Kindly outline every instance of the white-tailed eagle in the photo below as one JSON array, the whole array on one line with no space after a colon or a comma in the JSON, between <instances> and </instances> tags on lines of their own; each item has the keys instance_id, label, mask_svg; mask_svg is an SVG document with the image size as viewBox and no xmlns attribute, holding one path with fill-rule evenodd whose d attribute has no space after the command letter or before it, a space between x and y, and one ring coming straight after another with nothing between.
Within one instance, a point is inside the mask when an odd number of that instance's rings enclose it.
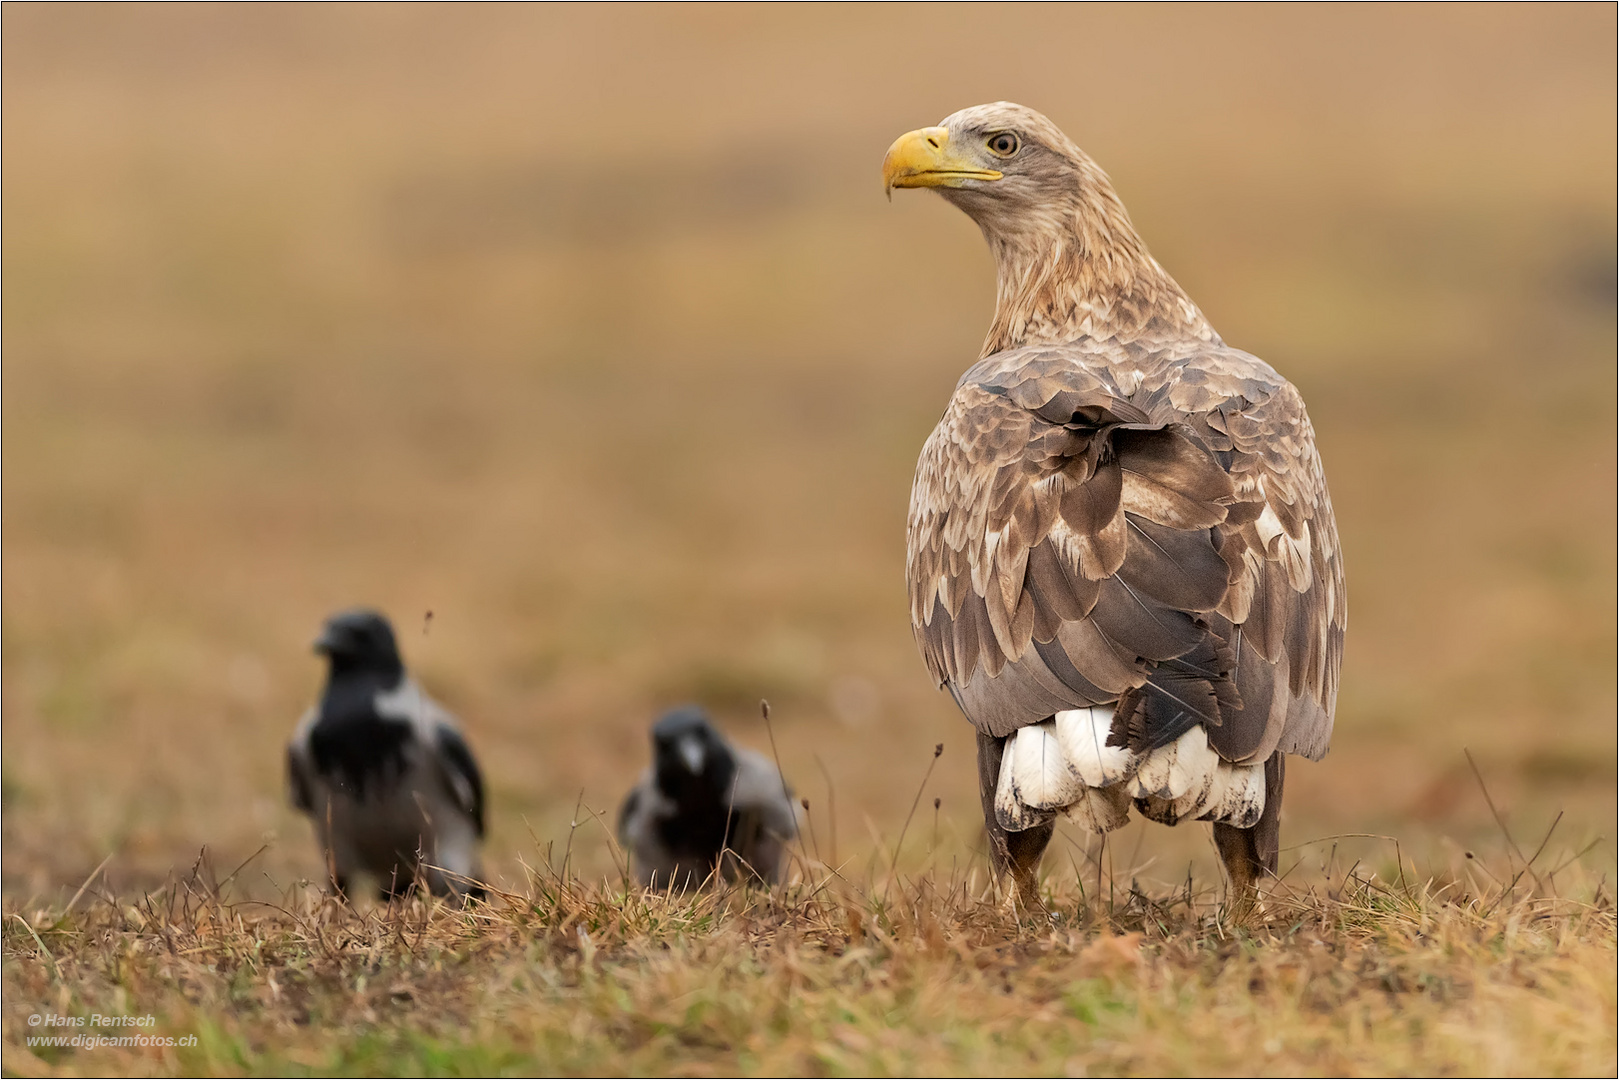
<instances>
[{"instance_id":1,"label":"white-tailed eagle","mask_svg":"<svg viewBox=\"0 0 1619 1080\"><path fill-rule=\"evenodd\" d=\"M1034 874L1059 812L1100 833L1125 823L1131 805L1158 822L1209 819L1238 904L1247 906L1261 877L1276 872L1284 753L1319 759L1329 748L1346 621L1345 586L1337 531L1312 427L1297 389L1260 359L1225 345L1197 307L1148 252L1105 173L1044 115L1003 101L970 108L896 140L883 162L885 186L932 188L979 223L997 266L997 307L979 361L964 374L917 462L908 520L907 571L913 631L930 671L976 727L982 801L996 869L1010 874L1025 905L1038 906Z\"/></svg>"}]
</instances>

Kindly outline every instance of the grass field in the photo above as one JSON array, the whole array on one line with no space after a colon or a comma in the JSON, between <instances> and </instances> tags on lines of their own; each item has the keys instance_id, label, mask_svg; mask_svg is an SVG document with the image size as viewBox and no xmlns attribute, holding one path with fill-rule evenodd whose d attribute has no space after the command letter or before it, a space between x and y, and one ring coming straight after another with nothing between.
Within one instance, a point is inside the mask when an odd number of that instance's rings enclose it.
<instances>
[{"instance_id":1,"label":"grass field","mask_svg":"<svg viewBox=\"0 0 1619 1080\"><path fill-rule=\"evenodd\" d=\"M4 1065L7 1072L547 1069L569 1071L1612 1072L1615 1053L1611 881L1615 867L1615 17L1611 8L216 8L7 5L3 17L3 736ZM894 135L996 97L1043 109L1109 170L1147 241L1231 343L1266 358L1301 387L1316 425L1346 550L1351 617L1332 755L1290 770L1283 840L1300 864L1273 922L1233 939L1211 922L1219 882L1206 829L1133 825L1107 846L1065 834L1046 863L1063 922L1018 930L977 904L983 874L970 731L916 657L903 599L903 517L916 453L989 322L993 271L972 223L923 192L882 200L877 166ZM283 803L280 749L322 677L308 646L326 613L361 602L394 615L409 665L463 720L491 782L490 875L515 899L480 918L328 911L297 883L321 872L306 826ZM600 824L646 761L645 727L664 705L699 699L739 741L765 749L758 700L771 700L781 761L818 825L809 883L841 868L831 892L672 905L616 897L614 853ZM212 1039L192 1055L29 1054L26 1015L107 1006ZM181 887L202 849L220 877L247 863L218 900ZM1274 1006L1289 1018L1276 1055L1247 1058ZM1191 879L1193 897L1152 925L1129 889L1171 907ZM1144 932L1127 964L1097 939ZM1536 873L1502 892L1546 835ZM566 875L530 872L568 849Z\"/></svg>"},{"instance_id":2,"label":"grass field","mask_svg":"<svg viewBox=\"0 0 1619 1080\"><path fill-rule=\"evenodd\" d=\"M934 873L861 891L822 869L806 887L671 899L547 870L532 874L523 890L463 913L419 903L361 914L305 891L277 903L236 902L204 872L133 902L94 901L79 911L32 912L6 922L8 1070L15 1074L75 1073L91 1063L110 1074L417 1075L715 1075L1097 1074L1598 1075L1612 1070L1616 964L1613 903L1599 885L1586 904L1558 900L1528 883L1497 882L1477 860L1459 880L1419 883L1326 865L1313 886L1273 891L1266 925L1239 929L1220 923L1204 895L1086 894L1078 880L1052 894L1061 915L1038 925L1009 921L997 905L978 902L976 875ZM179 1041L161 1048L116 1045L78 1051L36 1040L112 1031L32 1027L27 1014L163 1017L140 1032Z\"/></svg>"}]
</instances>

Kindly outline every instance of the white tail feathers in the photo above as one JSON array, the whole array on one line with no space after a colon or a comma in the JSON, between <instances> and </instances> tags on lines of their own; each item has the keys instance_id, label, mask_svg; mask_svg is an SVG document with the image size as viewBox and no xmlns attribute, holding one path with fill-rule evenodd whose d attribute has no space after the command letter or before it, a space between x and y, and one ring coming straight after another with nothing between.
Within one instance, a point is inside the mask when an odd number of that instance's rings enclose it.
<instances>
[{"instance_id":1,"label":"white tail feathers","mask_svg":"<svg viewBox=\"0 0 1619 1080\"><path fill-rule=\"evenodd\" d=\"M1052 811L1060 810L1083 796L1085 785L1070 768L1057 738L1054 722L1047 721L1020 729L1008 738L1004 747L996 800L997 817L1005 828L1012 829L1008 819L1021 821L1030 817L1027 811L1045 812L1042 818L1032 819L1031 824L1050 819Z\"/></svg>"},{"instance_id":2,"label":"white tail feathers","mask_svg":"<svg viewBox=\"0 0 1619 1080\"><path fill-rule=\"evenodd\" d=\"M1104 706L1060 712L1055 715L1056 737L1070 766L1086 786L1096 788L1114 785L1128 777L1132 768L1134 756L1125 747L1106 746L1113 716L1113 708Z\"/></svg>"},{"instance_id":3,"label":"white tail feathers","mask_svg":"<svg viewBox=\"0 0 1619 1080\"><path fill-rule=\"evenodd\" d=\"M1206 734L1201 726L1194 725L1173 742L1148 752L1142 757L1128 786L1132 796L1138 798L1155 797L1166 800L1178 799L1192 789L1194 777L1200 783L1205 776L1214 771L1219 759L1209 746Z\"/></svg>"},{"instance_id":4,"label":"white tail feathers","mask_svg":"<svg viewBox=\"0 0 1619 1080\"><path fill-rule=\"evenodd\" d=\"M1219 758L1201 725L1194 726L1168 745L1140 754L1106 744L1113 717L1112 707L1102 706L1060 712L1051 720L1019 729L1005 741L995 800L996 819L1007 831L1020 831L1049 821L1060 810L1079 826L1101 833L1126 824L1132 798L1147 818L1170 824L1193 818L1221 821L1246 829L1256 823L1264 808L1266 788L1262 765L1234 766Z\"/></svg>"},{"instance_id":5,"label":"white tail feathers","mask_svg":"<svg viewBox=\"0 0 1619 1080\"><path fill-rule=\"evenodd\" d=\"M1077 825L1097 833L1104 833L1120 827L1128 822L1130 802L1129 797L1122 784L1104 788L1092 787L1085 788L1081 798L1064 809L1064 814Z\"/></svg>"},{"instance_id":6,"label":"white tail feathers","mask_svg":"<svg viewBox=\"0 0 1619 1080\"><path fill-rule=\"evenodd\" d=\"M996 796L1005 788L1024 805L1040 810L1060 810L1085 793L1085 783L1069 765L1069 761L1057 739L1057 725L1048 721L1020 728L1008 739L1001 757L1001 784L997 785Z\"/></svg>"},{"instance_id":7,"label":"white tail feathers","mask_svg":"<svg viewBox=\"0 0 1619 1080\"><path fill-rule=\"evenodd\" d=\"M1211 806L1204 816L1226 822L1240 828L1249 828L1257 823L1265 807L1266 787L1264 765L1260 763L1246 766L1223 766L1222 777L1226 782L1222 800L1218 806Z\"/></svg>"}]
</instances>

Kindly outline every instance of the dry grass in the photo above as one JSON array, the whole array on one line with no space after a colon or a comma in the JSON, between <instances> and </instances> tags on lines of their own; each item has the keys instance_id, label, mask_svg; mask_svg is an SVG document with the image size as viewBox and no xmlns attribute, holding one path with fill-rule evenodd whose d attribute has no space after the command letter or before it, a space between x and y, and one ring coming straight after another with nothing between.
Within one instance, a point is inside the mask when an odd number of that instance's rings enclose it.
<instances>
[{"instance_id":1,"label":"dry grass","mask_svg":"<svg viewBox=\"0 0 1619 1080\"><path fill-rule=\"evenodd\" d=\"M613 1032L606 1001L684 1000L706 1004L702 1017L653 1012L701 1036L689 1059L773 1069L808 1057L742 1058L750 1038L862 1067L889 1053L876 1016L940 1034L886 1068L968 1068L1015 1044L1046 1045L1033 1070L1058 1071L1079 1034L1059 998L1019 1033L971 955L998 956L993 918L958 899L937 902L949 950L891 954L869 928L794 947L847 996L867 1050L837 1049L847 1022L806 1004L819 1027L770 1026L743 982L703 982L760 962L772 943L740 944L792 922L731 900L733 914L670 947L619 927L579 1008L555 1008L575 946L497 910L492 923L434 917L424 942L476 939L439 971L404 951L418 1004L396 1014L358 965L305 945L306 925L391 941L381 922L316 915L294 883L320 871L305 825L283 804L281 747L319 685L307 643L331 610L371 602L393 613L408 662L464 720L491 784L490 870L496 886L529 897L540 885L522 868L563 839L581 801L601 813L615 805L645 762L645 727L661 706L697 698L742 742L763 748L760 697L775 703L781 759L852 878L831 916L802 909L802 924L867 911L936 743L945 743L899 868L919 881L974 864L979 818L969 733L948 700L926 684L903 602L903 514L916 453L960 372L976 357L994 291L981 239L965 218L927 196L883 202L876 177L883 150L899 132L996 98L1020 100L1048 112L1110 171L1158 257L1231 341L1271 361L1302 388L1318 430L1346 549L1352 614L1333 755L1289 771L1284 844L1330 834L1394 834L1427 867L1466 865L1464 851L1503 849L1463 748L1472 751L1510 830L1536 839L1563 813L1543 858L1613 875L1615 813L1614 10L1606 6L655 8L5 6L3 77L3 896L82 983L230 1038L170 1066L291 1070L299 1054L332 1064L342 1026L283 1026L267 974L236 967L228 993L208 958L242 951L219 920L180 960L148 952L127 912L206 847L224 867L270 843L232 887L233 909L335 1011L348 1000L380 1053L540 1053L533 1030ZM1111 1068L1236 1069L1174 1034L1257 1009L1195 918L1154 939L1124 1012L1099 1011ZM1516 975L1472 973L1474 997L1370 995L1377 1009L1428 1010L1419 1036L1403 1019L1331 1043L1345 1071L1484 1067L1490 1036L1560 1055L1561 1014L1517 1001ZM1096 857L1151 896L1217 881L1205 831L1134 825L1100 853L1066 834L1047 859L1069 910ZM1538 927L1521 942L1551 1001L1574 1002L1611 959L1611 936ZM7 1046L17 1007L63 991L17 919L7 919ZM1458 892L1411 902L1450 927L1462 967L1490 954L1510 923L1476 918ZM1083 968L1083 942L1028 934L1028 982L1053 987ZM1333 941L1451 964L1405 917ZM45 933L90 873L115 902L76 908L65 927L97 928L94 941ZM1351 954L1266 946L1230 959L1233 973ZM681 1059L655 1032L605 1069L678 1068ZM609 878L612 851L582 831L570 860L581 881ZM1383 840L1346 837L1342 864L1390 859ZM1350 1010L1298 1015L1317 1032L1350 1032ZM701 1039L738 1024L731 1057L704 1058ZM579 909L605 911L610 891L580 886ZM1358 968L1330 968L1344 994L1365 990ZM277 921L246 901L277 901L306 921ZM215 1012L232 992L268 1010Z\"/></svg>"},{"instance_id":2,"label":"dry grass","mask_svg":"<svg viewBox=\"0 0 1619 1080\"><path fill-rule=\"evenodd\" d=\"M463 912L418 902L359 913L300 888L274 902L239 902L201 871L142 898L94 898L76 908L6 909L3 1035L9 1075L287 1074L844 1075L1599 1075L1614 1070L1615 914L1604 885L1574 881L1575 902L1529 886L1529 874L1501 885L1475 859L1459 878L1418 883L1330 865L1307 886L1299 877L1271 894L1264 921L1243 930L1222 923L1208 897L1188 891L1154 898L1122 886L1112 902L1071 883L1051 889L1052 918L1016 923L994 901L980 902L978 876L938 872L858 886L824 868L776 893L738 891L673 899L548 869L529 873L524 889ZM196 1045L162 1049L28 1049L30 1013L78 1015L155 1013L158 1036L197 1036Z\"/></svg>"}]
</instances>

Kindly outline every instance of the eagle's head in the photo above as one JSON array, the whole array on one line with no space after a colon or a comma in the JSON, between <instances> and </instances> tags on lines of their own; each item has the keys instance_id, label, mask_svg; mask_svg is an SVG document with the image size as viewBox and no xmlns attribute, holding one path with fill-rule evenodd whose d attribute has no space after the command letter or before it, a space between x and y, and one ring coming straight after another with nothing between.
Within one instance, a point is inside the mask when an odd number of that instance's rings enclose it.
<instances>
[{"instance_id":1,"label":"eagle's head","mask_svg":"<svg viewBox=\"0 0 1619 1080\"><path fill-rule=\"evenodd\" d=\"M930 187L975 220L989 244L998 269L997 309L982 355L1026 344L1070 342L1080 337L1132 339L1144 337L1217 339L1202 315L1147 251L1104 171L1044 115L1020 104L999 102L962 109L935 126L903 134L891 145L883 162L884 188Z\"/></svg>"},{"instance_id":2,"label":"eagle's head","mask_svg":"<svg viewBox=\"0 0 1619 1080\"><path fill-rule=\"evenodd\" d=\"M978 222L988 233L1056 226L1055 214L1066 216L1079 196L1101 174L1095 163L1043 114L1012 102L998 102L959 110L935 126L909 132L892 143L883 162L885 189L931 187Z\"/></svg>"}]
</instances>

